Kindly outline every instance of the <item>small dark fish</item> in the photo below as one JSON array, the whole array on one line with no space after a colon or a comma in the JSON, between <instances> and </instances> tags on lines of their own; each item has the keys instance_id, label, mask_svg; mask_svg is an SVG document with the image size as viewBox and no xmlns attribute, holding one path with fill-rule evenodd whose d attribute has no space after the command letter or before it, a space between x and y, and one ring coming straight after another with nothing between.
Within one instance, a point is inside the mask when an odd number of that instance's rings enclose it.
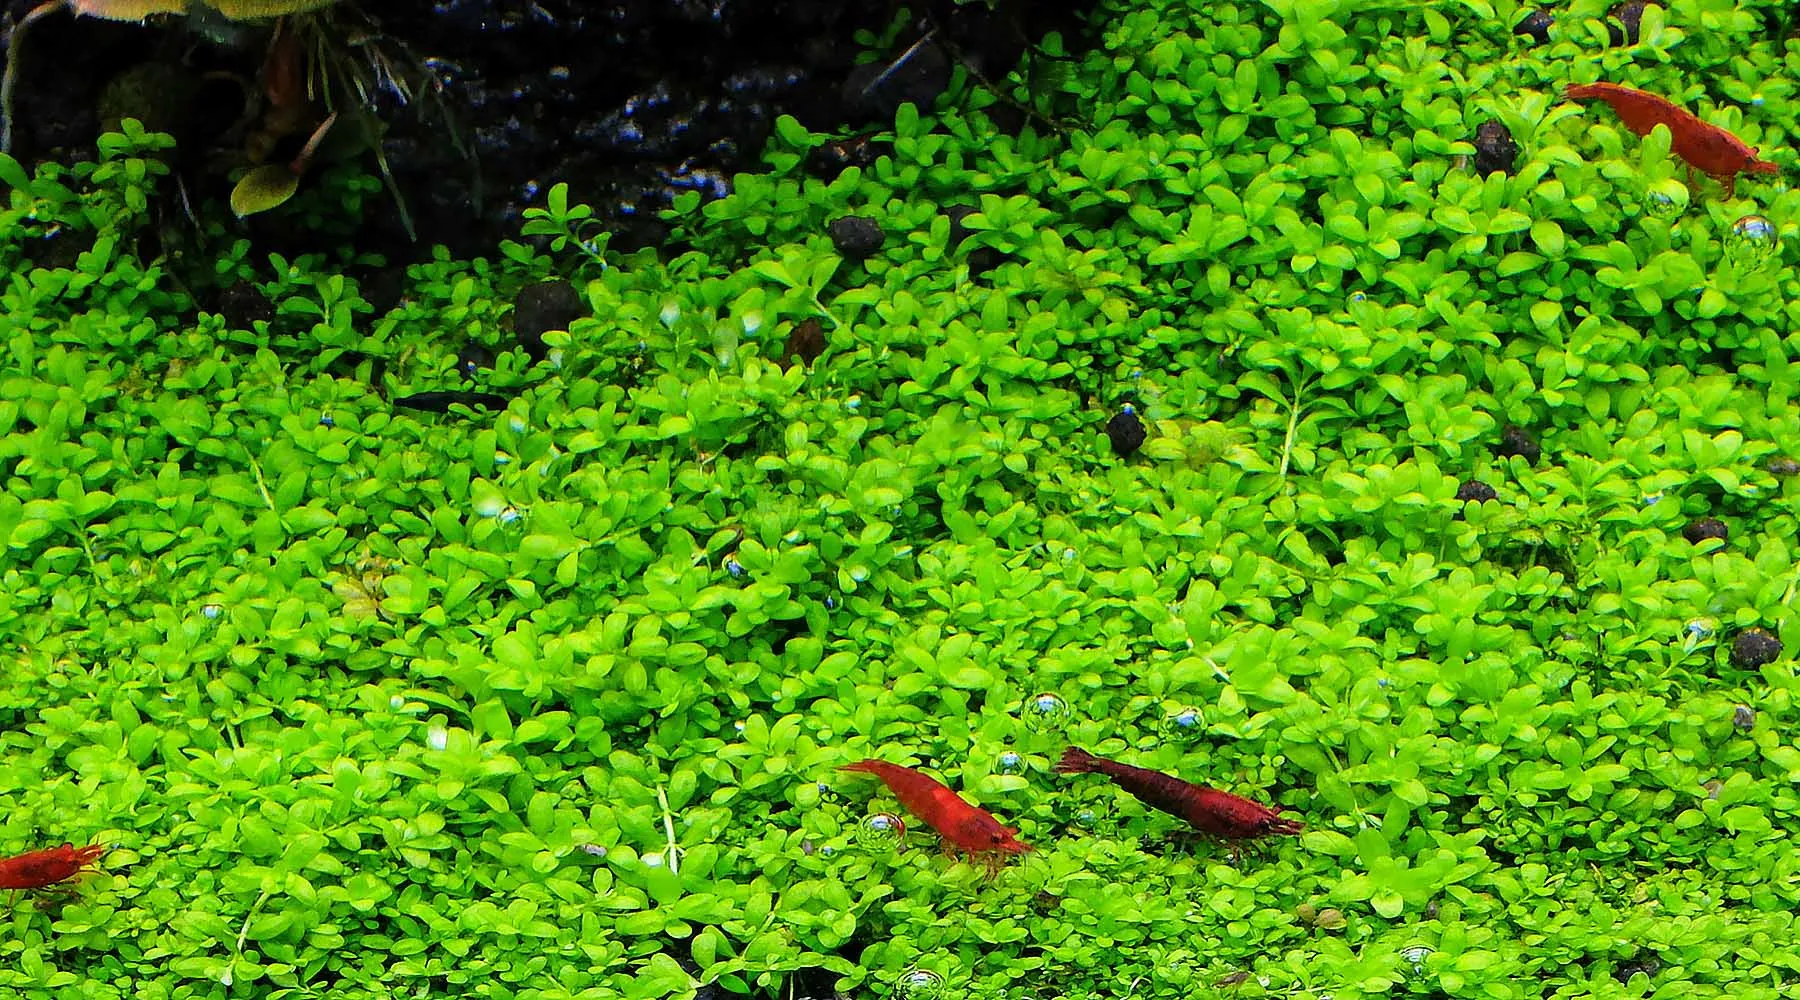
<instances>
[{"instance_id":1,"label":"small dark fish","mask_svg":"<svg viewBox=\"0 0 1800 1000\"><path fill-rule=\"evenodd\" d=\"M1183 819L1203 832L1226 839L1239 840L1300 833L1303 827L1300 821L1279 816L1281 806L1269 807L1226 792L1187 782L1163 773L1101 758L1076 747L1068 747L1055 769L1059 773L1100 773L1109 777L1119 786L1147 805Z\"/></svg>"},{"instance_id":2,"label":"small dark fish","mask_svg":"<svg viewBox=\"0 0 1800 1000\"><path fill-rule=\"evenodd\" d=\"M503 409L507 402L506 397L493 393L459 390L440 390L419 393L395 399L394 406L441 413L447 413L451 405L460 403L470 407L483 407L491 409Z\"/></svg>"}]
</instances>

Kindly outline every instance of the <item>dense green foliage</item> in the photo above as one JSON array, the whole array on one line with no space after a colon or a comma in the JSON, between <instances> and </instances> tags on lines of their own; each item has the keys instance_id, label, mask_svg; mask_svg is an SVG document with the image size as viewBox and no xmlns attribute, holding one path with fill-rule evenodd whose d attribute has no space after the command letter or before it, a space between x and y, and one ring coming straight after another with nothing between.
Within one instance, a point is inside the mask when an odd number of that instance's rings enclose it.
<instances>
[{"instance_id":1,"label":"dense green foliage","mask_svg":"<svg viewBox=\"0 0 1800 1000\"><path fill-rule=\"evenodd\" d=\"M1770 32L1766 3L1678 0L1646 12L1641 45L1607 50L1603 0L1560 9L1551 44L1528 49L1511 3L1113 3L1096 52L1033 60L1034 101L1068 131L1000 135L973 89L895 122L893 155L824 183L799 171L813 136L785 120L766 175L740 177L734 197L681 212L685 257L611 256L561 197L530 226L568 238L549 255L510 243L492 260L415 266L403 304L375 317L338 260L269 261L242 242L215 264L218 285L253 276L279 312L235 329L134 246L158 137L108 136L97 166L0 169L11 198L0 210L0 637L0 853L102 839L115 848L70 897L18 901L0 932L0 994L25 998L690 997L696 982L787 997L796 969L831 969L851 996L891 996L914 968L955 997L1369 996L1391 990L1450 997L1779 996L1799 977L1796 704L1796 480L1767 470L1799 445L1796 193L1766 177L1686 189L1664 133L1636 139L1604 108L1561 103L1561 85L1601 77L1663 93L1736 131L1786 168L1800 46ZM1286 805L1310 831L1238 857L1100 781L1048 773L1066 742ZM878 783L834 770L864 755L923 766L995 813L1037 849L991 882L915 828L900 853L859 826L897 803ZM511 352L485 380L519 396L502 413L413 414L382 398L441 385L463 339L502 343L514 290L572 267L592 309L535 369ZM1459 166L1483 118L1505 122L1523 148L1514 177ZM839 259L824 229L847 212L879 219L888 244L866 263ZM1152 431L1137 456L1115 457L1101 428L1131 402ZM810 367L776 363L793 326L821 318L829 347ZM1775 632L1788 652L1760 667L1732 663L1731 640L1753 625ZM1787 239L1775 260L1726 239L1754 211ZM1495 453L1507 423L1538 436L1539 461ZM301 195L288 211L371 194L368 180ZM1691 543L1681 529L1702 515L1722 519L1730 537ZM962 247L947 246L953 204L979 206ZM1061 697L1069 717L1026 722L1040 692ZM1456 491L1475 478L1499 497L1463 505ZM987 247L1001 263L975 276L969 255Z\"/></svg>"}]
</instances>

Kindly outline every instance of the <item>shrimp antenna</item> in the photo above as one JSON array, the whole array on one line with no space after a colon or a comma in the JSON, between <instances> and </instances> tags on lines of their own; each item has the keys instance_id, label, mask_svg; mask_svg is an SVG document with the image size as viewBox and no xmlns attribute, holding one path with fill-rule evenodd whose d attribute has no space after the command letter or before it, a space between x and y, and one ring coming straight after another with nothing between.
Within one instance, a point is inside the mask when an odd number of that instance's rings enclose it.
<instances>
[{"instance_id":1,"label":"shrimp antenna","mask_svg":"<svg viewBox=\"0 0 1800 1000\"><path fill-rule=\"evenodd\" d=\"M934 24L922 36L899 56L884 70L861 89L860 96L865 96L889 79L903 66L929 41L935 36L937 30Z\"/></svg>"}]
</instances>

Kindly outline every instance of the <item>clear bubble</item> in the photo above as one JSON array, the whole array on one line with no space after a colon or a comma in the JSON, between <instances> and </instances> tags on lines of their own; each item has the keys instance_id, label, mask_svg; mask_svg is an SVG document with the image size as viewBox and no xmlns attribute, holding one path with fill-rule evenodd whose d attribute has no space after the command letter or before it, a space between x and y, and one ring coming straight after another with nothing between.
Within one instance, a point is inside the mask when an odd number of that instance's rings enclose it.
<instances>
[{"instance_id":1,"label":"clear bubble","mask_svg":"<svg viewBox=\"0 0 1800 1000\"><path fill-rule=\"evenodd\" d=\"M1073 562L1077 556L1076 550L1072 548L1065 548L1061 555L1062 561L1065 563Z\"/></svg>"},{"instance_id":2,"label":"clear bubble","mask_svg":"<svg viewBox=\"0 0 1800 1000\"><path fill-rule=\"evenodd\" d=\"M1022 711L1026 727L1035 732L1048 732L1059 728L1069 720L1072 714L1070 707L1061 696L1050 692L1042 692L1027 700Z\"/></svg>"},{"instance_id":3,"label":"clear bubble","mask_svg":"<svg viewBox=\"0 0 1800 1000\"><path fill-rule=\"evenodd\" d=\"M836 852L835 846L825 845L819 849L819 853L824 857L829 858L835 856Z\"/></svg>"},{"instance_id":4,"label":"clear bubble","mask_svg":"<svg viewBox=\"0 0 1800 1000\"><path fill-rule=\"evenodd\" d=\"M681 311L677 302L669 301L662 305L659 314L660 321L667 328L672 328L680 317ZM640 350L644 348L643 342L640 341Z\"/></svg>"},{"instance_id":5,"label":"clear bubble","mask_svg":"<svg viewBox=\"0 0 1800 1000\"><path fill-rule=\"evenodd\" d=\"M1427 957L1434 953L1434 949L1424 945L1416 945L1403 949L1400 953L1402 959L1412 966L1414 973L1423 973L1423 963Z\"/></svg>"},{"instance_id":6,"label":"clear bubble","mask_svg":"<svg viewBox=\"0 0 1800 1000\"><path fill-rule=\"evenodd\" d=\"M745 313L741 319L744 335L753 336L760 330L763 322L763 313L755 311Z\"/></svg>"},{"instance_id":7,"label":"clear bubble","mask_svg":"<svg viewBox=\"0 0 1800 1000\"><path fill-rule=\"evenodd\" d=\"M1082 809L1076 814L1075 819L1076 824L1085 829L1092 829L1096 827L1099 821L1096 812L1091 809Z\"/></svg>"},{"instance_id":8,"label":"clear bubble","mask_svg":"<svg viewBox=\"0 0 1800 1000\"><path fill-rule=\"evenodd\" d=\"M861 563L850 568L849 575L852 580L859 583L865 582L869 579L870 573L869 568Z\"/></svg>"},{"instance_id":9,"label":"clear bubble","mask_svg":"<svg viewBox=\"0 0 1800 1000\"><path fill-rule=\"evenodd\" d=\"M328 412L320 416L319 421L319 425L330 428L335 426L335 422L333 417Z\"/></svg>"},{"instance_id":10,"label":"clear bubble","mask_svg":"<svg viewBox=\"0 0 1800 1000\"><path fill-rule=\"evenodd\" d=\"M391 711L400 711L405 705L405 700L403 696L397 694L391 696L389 703Z\"/></svg>"},{"instance_id":11,"label":"clear bubble","mask_svg":"<svg viewBox=\"0 0 1800 1000\"><path fill-rule=\"evenodd\" d=\"M1753 214L1744 216L1734 223L1724 242L1725 255L1736 266L1756 268L1768 263L1779 252L1779 240L1775 225L1768 219L1760 215Z\"/></svg>"},{"instance_id":12,"label":"clear bubble","mask_svg":"<svg viewBox=\"0 0 1800 1000\"><path fill-rule=\"evenodd\" d=\"M509 427L515 433L523 432L527 426L524 420L516 416L509 418Z\"/></svg>"},{"instance_id":13,"label":"clear bubble","mask_svg":"<svg viewBox=\"0 0 1800 1000\"><path fill-rule=\"evenodd\" d=\"M1358 291L1351 293L1348 300L1352 306L1359 305L1367 301L1367 296L1365 292Z\"/></svg>"},{"instance_id":14,"label":"clear bubble","mask_svg":"<svg viewBox=\"0 0 1800 1000\"><path fill-rule=\"evenodd\" d=\"M713 345L715 356L720 365L730 365L734 359L739 342L738 328L730 324L721 323L715 327L713 335Z\"/></svg>"},{"instance_id":15,"label":"clear bubble","mask_svg":"<svg viewBox=\"0 0 1800 1000\"><path fill-rule=\"evenodd\" d=\"M444 726L433 726L429 727L427 739L428 744L433 750L442 751L447 748L447 731Z\"/></svg>"},{"instance_id":16,"label":"clear bubble","mask_svg":"<svg viewBox=\"0 0 1800 1000\"><path fill-rule=\"evenodd\" d=\"M217 620L222 614L222 605L212 603L203 606L201 610L203 617L209 620Z\"/></svg>"},{"instance_id":17,"label":"clear bubble","mask_svg":"<svg viewBox=\"0 0 1800 1000\"><path fill-rule=\"evenodd\" d=\"M743 721L737 721L734 724L734 730L739 734L745 733L746 725Z\"/></svg>"},{"instance_id":18,"label":"clear bubble","mask_svg":"<svg viewBox=\"0 0 1800 1000\"><path fill-rule=\"evenodd\" d=\"M496 452L494 458L494 464L498 466L503 466L511 463L511 456L503 452Z\"/></svg>"},{"instance_id":19,"label":"clear bubble","mask_svg":"<svg viewBox=\"0 0 1800 1000\"><path fill-rule=\"evenodd\" d=\"M1750 731L1754 728L1756 720L1756 712L1751 706L1740 704L1735 707L1733 715L1733 724L1738 730L1746 732Z\"/></svg>"},{"instance_id":20,"label":"clear bubble","mask_svg":"<svg viewBox=\"0 0 1800 1000\"><path fill-rule=\"evenodd\" d=\"M901 976L895 992L897 1000L937 1000L944 995L944 981L942 976L929 970L915 968L906 972Z\"/></svg>"},{"instance_id":21,"label":"clear bubble","mask_svg":"<svg viewBox=\"0 0 1800 1000\"><path fill-rule=\"evenodd\" d=\"M1131 403L1126 403L1121 406L1121 413L1128 415L1135 415L1136 409Z\"/></svg>"},{"instance_id":22,"label":"clear bubble","mask_svg":"<svg viewBox=\"0 0 1800 1000\"><path fill-rule=\"evenodd\" d=\"M1165 723L1165 731L1172 737L1186 741L1198 740L1202 735L1206 724L1203 715L1198 708L1187 707L1170 716Z\"/></svg>"},{"instance_id":23,"label":"clear bubble","mask_svg":"<svg viewBox=\"0 0 1800 1000\"><path fill-rule=\"evenodd\" d=\"M1686 199L1667 191L1654 189L1647 194L1646 208L1650 215L1659 219L1668 220L1678 217L1686 209Z\"/></svg>"},{"instance_id":24,"label":"clear bubble","mask_svg":"<svg viewBox=\"0 0 1800 1000\"><path fill-rule=\"evenodd\" d=\"M664 859L661 853L657 852L643 854L641 860L646 867L659 868L664 865Z\"/></svg>"},{"instance_id":25,"label":"clear bubble","mask_svg":"<svg viewBox=\"0 0 1800 1000\"><path fill-rule=\"evenodd\" d=\"M547 354L547 361L553 369L561 369L563 365L565 355L562 348L553 348Z\"/></svg>"},{"instance_id":26,"label":"clear bubble","mask_svg":"<svg viewBox=\"0 0 1800 1000\"><path fill-rule=\"evenodd\" d=\"M724 562L724 567L732 578L740 578L744 575L745 570L741 563L734 557L727 557Z\"/></svg>"},{"instance_id":27,"label":"clear bubble","mask_svg":"<svg viewBox=\"0 0 1800 1000\"><path fill-rule=\"evenodd\" d=\"M603 845L585 843L580 845L580 849L585 853L594 857L603 859L607 857L608 851Z\"/></svg>"},{"instance_id":28,"label":"clear bubble","mask_svg":"<svg viewBox=\"0 0 1800 1000\"><path fill-rule=\"evenodd\" d=\"M1015 775L1024 772L1024 761L1022 755L1015 751L1007 750L1000 754L996 763L996 772L1005 775Z\"/></svg>"},{"instance_id":29,"label":"clear bubble","mask_svg":"<svg viewBox=\"0 0 1800 1000\"><path fill-rule=\"evenodd\" d=\"M902 818L892 813L878 812L865 817L857 826L854 836L857 843L865 848L884 850L899 846L905 835L906 827Z\"/></svg>"},{"instance_id":30,"label":"clear bubble","mask_svg":"<svg viewBox=\"0 0 1800 1000\"><path fill-rule=\"evenodd\" d=\"M1691 654L1715 636L1716 622L1709 618L1697 618L1687 622L1684 627L1681 643L1684 653Z\"/></svg>"}]
</instances>

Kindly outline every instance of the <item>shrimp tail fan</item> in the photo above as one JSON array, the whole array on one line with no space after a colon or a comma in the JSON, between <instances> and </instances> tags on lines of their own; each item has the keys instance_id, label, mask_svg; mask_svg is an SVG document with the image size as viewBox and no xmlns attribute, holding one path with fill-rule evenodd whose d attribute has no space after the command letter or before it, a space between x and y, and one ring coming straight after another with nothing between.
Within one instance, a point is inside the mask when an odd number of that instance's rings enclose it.
<instances>
[{"instance_id":1,"label":"shrimp tail fan","mask_svg":"<svg viewBox=\"0 0 1800 1000\"><path fill-rule=\"evenodd\" d=\"M1100 758L1078 747L1070 746L1064 752L1054 769L1057 773L1093 773L1099 771L1102 763Z\"/></svg>"}]
</instances>

